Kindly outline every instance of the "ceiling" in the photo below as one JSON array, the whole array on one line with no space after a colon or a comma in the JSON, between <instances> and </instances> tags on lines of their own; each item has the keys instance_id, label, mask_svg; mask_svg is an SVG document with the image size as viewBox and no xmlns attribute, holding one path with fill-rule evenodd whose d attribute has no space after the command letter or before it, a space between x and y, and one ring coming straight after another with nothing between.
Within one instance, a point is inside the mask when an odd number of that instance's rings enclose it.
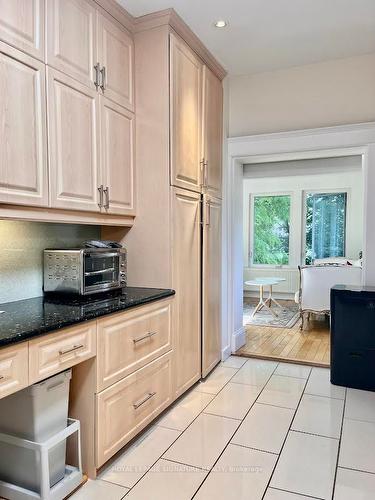
<instances>
[{"instance_id":1,"label":"ceiling","mask_svg":"<svg viewBox=\"0 0 375 500\"><path fill-rule=\"evenodd\" d=\"M116 0L135 17L163 9L173 7L198 36L230 74L235 75L250 74L375 52L375 0L141 0ZM222 29L213 28L213 22L219 19L223 19L229 22L229 27Z\"/></svg>"}]
</instances>

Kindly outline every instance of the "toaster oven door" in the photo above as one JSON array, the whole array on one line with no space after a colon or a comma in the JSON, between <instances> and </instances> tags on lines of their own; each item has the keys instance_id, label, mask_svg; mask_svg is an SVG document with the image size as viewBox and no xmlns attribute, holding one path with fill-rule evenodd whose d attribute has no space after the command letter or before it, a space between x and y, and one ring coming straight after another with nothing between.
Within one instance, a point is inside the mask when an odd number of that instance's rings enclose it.
<instances>
[{"instance_id":1,"label":"toaster oven door","mask_svg":"<svg viewBox=\"0 0 375 500\"><path fill-rule=\"evenodd\" d=\"M107 252L87 252L84 254L83 293L88 294L107 290L120 287L120 256L118 252L109 251Z\"/></svg>"}]
</instances>

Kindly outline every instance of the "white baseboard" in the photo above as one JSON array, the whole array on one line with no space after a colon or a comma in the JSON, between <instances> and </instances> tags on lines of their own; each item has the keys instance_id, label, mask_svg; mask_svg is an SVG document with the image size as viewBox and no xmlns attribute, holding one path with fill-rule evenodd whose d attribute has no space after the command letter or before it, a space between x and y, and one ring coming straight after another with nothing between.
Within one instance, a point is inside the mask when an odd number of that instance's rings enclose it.
<instances>
[{"instance_id":1,"label":"white baseboard","mask_svg":"<svg viewBox=\"0 0 375 500\"><path fill-rule=\"evenodd\" d=\"M232 334L232 338L231 345L232 353L236 351L240 348L245 345L246 341L246 332L244 327L243 326L240 328Z\"/></svg>"},{"instance_id":2,"label":"white baseboard","mask_svg":"<svg viewBox=\"0 0 375 500\"><path fill-rule=\"evenodd\" d=\"M222 350L222 361L224 361L232 354L232 350L230 344L223 349Z\"/></svg>"}]
</instances>

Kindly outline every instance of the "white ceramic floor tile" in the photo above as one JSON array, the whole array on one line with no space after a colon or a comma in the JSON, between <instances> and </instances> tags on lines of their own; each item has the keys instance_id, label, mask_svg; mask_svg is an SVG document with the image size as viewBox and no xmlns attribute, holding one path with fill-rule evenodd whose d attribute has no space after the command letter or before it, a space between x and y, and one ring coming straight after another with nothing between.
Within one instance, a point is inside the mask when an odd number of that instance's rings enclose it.
<instances>
[{"instance_id":1,"label":"white ceramic floor tile","mask_svg":"<svg viewBox=\"0 0 375 500\"><path fill-rule=\"evenodd\" d=\"M193 390L184 397L156 423L160 426L183 431L201 412L210 402L214 397L214 395Z\"/></svg>"},{"instance_id":2,"label":"white ceramic floor tile","mask_svg":"<svg viewBox=\"0 0 375 500\"><path fill-rule=\"evenodd\" d=\"M278 363L271 361L254 359L250 357L246 362L238 371L231 381L237 383L247 384L260 387L264 386L276 368Z\"/></svg>"},{"instance_id":3,"label":"white ceramic floor tile","mask_svg":"<svg viewBox=\"0 0 375 500\"><path fill-rule=\"evenodd\" d=\"M288 436L269 486L276 488L296 493L303 495L315 497L326 500L331 499L332 495L338 448L338 440L291 431Z\"/></svg>"},{"instance_id":4,"label":"white ceramic floor tile","mask_svg":"<svg viewBox=\"0 0 375 500\"><path fill-rule=\"evenodd\" d=\"M264 500L314 500L313 497L308 497L293 493L283 491L274 489L275 488L268 488L266 493L264 497Z\"/></svg>"},{"instance_id":5,"label":"white ceramic floor tile","mask_svg":"<svg viewBox=\"0 0 375 500\"><path fill-rule=\"evenodd\" d=\"M143 500L147 499L158 500L164 500L168 499L179 500L190 500L206 476L207 472L193 467L180 464L162 459L160 459L155 465L137 484L126 497L126 500Z\"/></svg>"},{"instance_id":6,"label":"white ceramic floor tile","mask_svg":"<svg viewBox=\"0 0 375 500\"><path fill-rule=\"evenodd\" d=\"M347 394L345 412L345 417L351 419L364 421L375 422L375 392L363 391L349 388L347 390Z\"/></svg>"},{"instance_id":7,"label":"white ceramic floor tile","mask_svg":"<svg viewBox=\"0 0 375 500\"><path fill-rule=\"evenodd\" d=\"M339 462L339 466L368 472L375 473L375 423L346 419L345 417L344 422L340 453Z\"/></svg>"},{"instance_id":8,"label":"white ceramic floor tile","mask_svg":"<svg viewBox=\"0 0 375 500\"><path fill-rule=\"evenodd\" d=\"M339 439L340 437L342 423L344 404L343 400L305 394L304 393L291 428L295 430Z\"/></svg>"},{"instance_id":9,"label":"white ceramic floor tile","mask_svg":"<svg viewBox=\"0 0 375 500\"><path fill-rule=\"evenodd\" d=\"M152 466L161 456L180 434L180 431L159 427L154 427L144 434L104 471L100 474L99 478L109 482L131 488Z\"/></svg>"},{"instance_id":10,"label":"white ceramic floor tile","mask_svg":"<svg viewBox=\"0 0 375 500\"><path fill-rule=\"evenodd\" d=\"M290 363L286 363L280 362L275 372L276 375L280 375L292 377L301 378L307 379L311 371L311 367L307 366Z\"/></svg>"},{"instance_id":11,"label":"white ceramic floor tile","mask_svg":"<svg viewBox=\"0 0 375 500\"><path fill-rule=\"evenodd\" d=\"M341 399L345 399L345 388L343 387L334 385L330 383L330 370L327 368L322 368L314 367L312 371L306 387L305 393L315 395Z\"/></svg>"},{"instance_id":12,"label":"white ceramic floor tile","mask_svg":"<svg viewBox=\"0 0 375 500\"><path fill-rule=\"evenodd\" d=\"M71 500L103 500L104 498L107 500L121 500L129 490L125 488L118 485L99 480L88 480L77 492L70 497Z\"/></svg>"},{"instance_id":13,"label":"white ceramic floor tile","mask_svg":"<svg viewBox=\"0 0 375 500\"><path fill-rule=\"evenodd\" d=\"M240 421L207 414L201 414L180 437L165 454L163 458L178 462L184 464L195 466L204 469L209 469L213 465L239 425Z\"/></svg>"},{"instance_id":14,"label":"white ceramic floor tile","mask_svg":"<svg viewBox=\"0 0 375 500\"><path fill-rule=\"evenodd\" d=\"M226 500L230 499L243 500L261 500L267 485L277 459L276 455L270 454L233 445L229 445L224 452L196 495L195 500Z\"/></svg>"},{"instance_id":15,"label":"white ceramic floor tile","mask_svg":"<svg viewBox=\"0 0 375 500\"><path fill-rule=\"evenodd\" d=\"M294 410L255 403L230 442L259 450L279 454L281 449L294 415Z\"/></svg>"},{"instance_id":16,"label":"white ceramic floor tile","mask_svg":"<svg viewBox=\"0 0 375 500\"><path fill-rule=\"evenodd\" d=\"M261 389L257 387L243 384L237 384L229 382L210 404L205 408L204 412L237 419L242 420L258 396Z\"/></svg>"},{"instance_id":17,"label":"white ceramic floor tile","mask_svg":"<svg viewBox=\"0 0 375 500\"><path fill-rule=\"evenodd\" d=\"M234 368L238 369L242 367L244 365L248 358L244 357L230 355L225 361L221 363L222 366Z\"/></svg>"},{"instance_id":18,"label":"white ceramic floor tile","mask_svg":"<svg viewBox=\"0 0 375 500\"><path fill-rule=\"evenodd\" d=\"M375 475L351 470L338 468L335 489L334 500L373 500L375 497Z\"/></svg>"},{"instance_id":19,"label":"white ceramic floor tile","mask_svg":"<svg viewBox=\"0 0 375 500\"><path fill-rule=\"evenodd\" d=\"M237 372L236 368L227 367L220 365L214 369L214 370L205 380L197 385L195 389L196 391L208 393L213 394L217 394L224 386Z\"/></svg>"},{"instance_id":20,"label":"white ceramic floor tile","mask_svg":"<svg viewBox=\"0 0 375 500\"><path fill-rule=\"evenodd\" d=\"M304 389L306 382L304 379L273 375L263 390L258 399L259 403L269 404L286 408L296 409Z\"/></svg>"}]
</instances>

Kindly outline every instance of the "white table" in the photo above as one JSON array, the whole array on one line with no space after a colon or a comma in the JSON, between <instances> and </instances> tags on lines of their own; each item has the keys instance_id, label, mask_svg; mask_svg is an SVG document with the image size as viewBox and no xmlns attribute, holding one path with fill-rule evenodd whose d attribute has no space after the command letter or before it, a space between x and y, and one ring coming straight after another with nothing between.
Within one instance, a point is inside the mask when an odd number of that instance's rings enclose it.
<instances>
[{"instance_id":1,"label":"white table","mask_svg":"<svg viewBox=\"0 0 375 500\"><path fill-rule=\"evenodd\" d=\"M285 278L269 277L265 277L263 278L258 278L245 282L246 285L255 286L259 286L259 294L260 296L259 301L253 313L252 312L252 317L263 308L265 308L269 310L273 316L277 317L277 313L271 308L272 304L273 303L280 308L282 308L281 304L274 299L272 294L273 290L273 286L287 280ZM269 294L267 298L264 298L264 288L269 286Z\"/></svg>"}]
</instances>

